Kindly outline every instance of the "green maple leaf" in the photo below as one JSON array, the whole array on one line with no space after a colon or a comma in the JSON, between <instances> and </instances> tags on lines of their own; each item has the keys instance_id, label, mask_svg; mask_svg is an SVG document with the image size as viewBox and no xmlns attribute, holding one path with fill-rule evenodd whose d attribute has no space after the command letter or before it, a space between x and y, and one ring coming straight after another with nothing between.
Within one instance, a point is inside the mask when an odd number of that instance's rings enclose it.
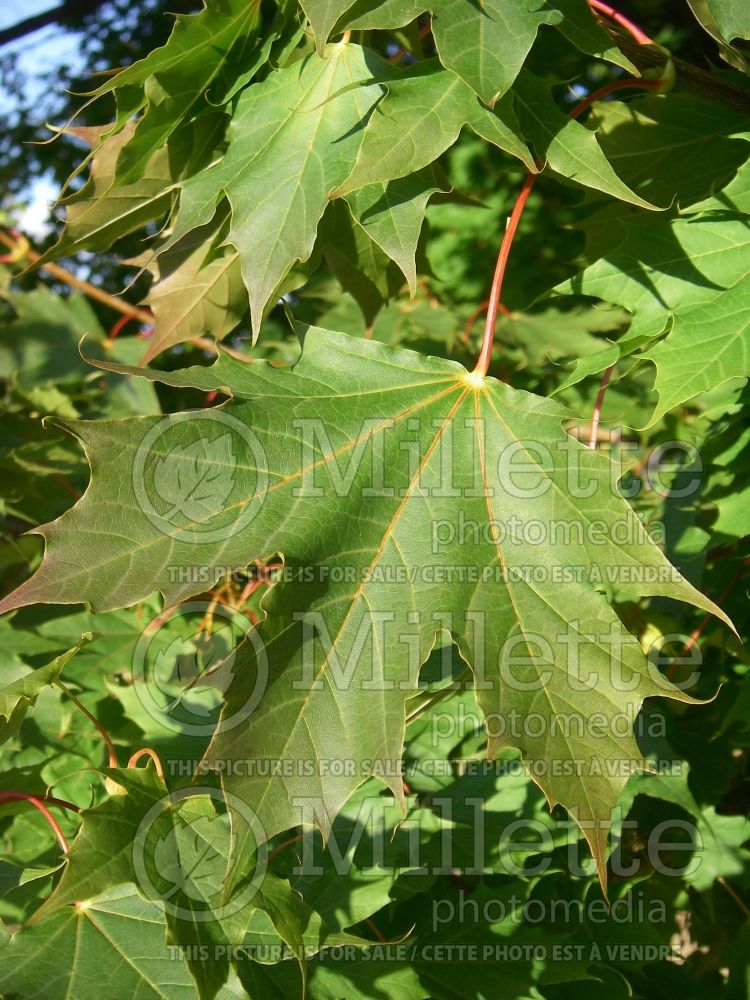
<instances>
[{"instance_id":1,"label":"green maple leaf","mask_svg":"<svg viewBox=\"0 0 750 1000\"><path fill-rule=\"evenodd\" d=\"M445 69L435 60L427 60L387 81L388 92L370 119L353 168L332 193L333 197L345 196L367 185L378 184L406 177L429 165L456 141L462 128L467 125L483 138L521 159L529 169L535 169L532 157L520 136L518 123L509 98L496 108L494 113L482 105L468 86L455 73Z\"/></svg>"},{"instance_id":2,"label":"green maple leaf","mask_svg":"<svg viewBox=\"0 0 750 1000\"><path fill-rule=\"evenodd\" d=\"M166 961L166 942L186 948L186 959L201 998L213 998L229 974L228 945L258 944L261 931L267 942L283 940L299 959L332 944L362 945L369 943L355 936L333 931L287 882L262 869L250 897L235 908L227 894L227 873L232 863L229 848L232 839L226 815L216 813L213 800L200 788L183 796L170 792L151 769L109 770L105 772L123 791L84 813L82 825L72 844L60 884L29 921L30 927L11 946L28 941L42 951L62 930L60 911L92 919L103 893L107 899L130 894L130 883L136 883L145 913L150 907L164 927L167 936L148 953L155 959L160 953ZM139 914L133 911L134 935ZM137 946L139 939L136 935L130 947ZM76 973L76 960L69 963Z\"/></svg>"},{"instance_id":3,"label":"green maple leaf","mask_svg":"<svg viewBox=\"0 0 750 1000\"><path fill-rule=\"evenodd\" d=\"M192 230L211 224L217 205L225 196L232 210L227 239L239 253L243 277L249 293L253 329L256 336L264 311L295 262L307 260L313 252L318 226L331 196L352 195L348 200L358 223L403 271L413 289L415 281L414 254L432 184L425 174L406 178L430 164L457 139L461 128L467 124L484 137L534 167L530 154L517 133L515 117L509 103L497 115L482 106L474 94L458 77L432 63L415 75L403 75L367 49L348 43L329 46L322 58L309 56L248 89L240 98L230 127L228 148L223 158L209 169L182 182L174 233L160 254L182 241ZM382 112L368 120L387 83L389 90ZM377 162L359 170L361 145ZM164 337L157 331L159 345L177 341L173 332ZM389 148L388 161L371 150Z\"/></svg>"},{"instance_id":4,"label":"green maple leaf","mask_svg":"<svg viewBox=\"0 0 750 1000\"><path fill-rule=\"evenodd\" d=\"M689 842L693 847L694 856L685 855L680 866L688 869L684 876L685 880L699 891L709 891L717 879L744 875L750 860L750 853L745 846L750 838L750 821L744 815L725 815L718 813L714 807L699 805L690 789L688 781L690 767L682 761L678 773L654 775L644 774L635 775L629 783L621 801L623 812L627 813L638 793L663 799L676 805L693 817L694 823Z\"/></svg>"},{"instance_id":5,"label":"green maple leaf","mask_svg":"<svg viewBox=\"0 0 750 1000\"><path fill-rule=\"evenodd\" d=\"M512 92L524 135L531 141L539 158L544 160L552 170L581 184L643 208L654 210L656 206L636 193L618 176L598 142L596 135L588 128L559 109L554 102L548 84L525 71L519 78Z\"/></svg>"},{"instance_id":6,"label":"green maple leaf","mask_svg":"<svg viewBox=\"0 0 750 1000\"><path fill-rule=\"evenodd\" d=\"M195 119L184 122L167 143L157 148L144 165L138 179L119 183L118 168L120 157L135 132L137 121L130 119L118 133L108 134L106 128L68 128L65 132L84 139L93 149L89 179L80 189L60 201L66 206L66 226L58 242L44 254L43 259L57 259L84 250L108 250L117 239L141 228L148 223L163 218L171 208L174 198L174 183L206 165L225 128L225 116L219 112L211 111Z\"/></svg>"},{"instance_id":7,"label":"green maple leaf","mask_svg":"<svg viewBox=\"0 0 750 1000\"><path fill-rule=\"evenodd\" d=\"M730 41L740 38L745 39L750 38L750 10L738 0L689 0L690 5L694 10L699 20L709 17L715 18L725 38Z\"/></svg>"},{"instance_id":8,"label":"green maple leaf","mask_svg":"<svg viewBox=\"0 0 750 1000\"><path fill-rule=\"evenodd\" d=\"M710 35L718 42L722 56L735 67L750 73L750 65L745 55L737 46L731 44L734 40L750 38L750 10L742 0L687 0L696 18Z\"/></svg>"},{"instance_id":9,"label":"green maple leaf","mask_svg":"<svg viewBox=\"0 0 750 1000\"><path fill-rule=\"evenodd\" d=\"M614 49L606 33L597 25L583 0L558 0L554 3L541 5L523 0L487 0L480 4L465 0L387 0L383 4L369 5L349 0L301 0L301 4L310 21L319 46L324 45L334 26L357 29L396 28L405 26L427 10L432 14L432 30L441 64L457 73L490 107L509 89L521 68L536 38L539 28L544 25L556 25L585 51L609 57L630 69L630 64Z\"/></svg>"},{"instance_id":10,"label":"green maple leaf","mask_svg":"<svg viewBox=\"0 0 750 1000\"><path fill-rule=\"evenodd\" d=\"M382 948L372 941L369 954L365 951L361 959L332 951L309 963L310 995L327 1000L353 996L372 997L387 988L388 995L411 1000L475 1000L486 997L514 1000L541 995L538 987L555 983L577 984L578 991L585 989L585 981L598 978L584 954L572 952L563 960L555 957L555 947L574 940L569 932L545 928L543 944L537 933L514 915L531 895L536 881L525 881L507 886L479 887L472 895L480 908L488 903L495 913L500 910L507 915L496 923L459 919L440 927L434 927L434 911L430 903L445 897L440 889L434 897L428 896L416 914L415 924L400 956L395 948ZM280 998L293 995L296 985L294 971L289 962L264 968L252 961L240 967L239 973L251 996ZM546 959L540 962L533 957L535 945L546 948ZM438 962L436 955L451 956ZM504 959L503 952L514 956Z\"/></svg>"},{"instance_id":11,"label":"green maple leaf","mask_svg":"<svg viewBox=\"0 0 750 1000\"><path fill-rule=\"evenodd\" d=\"M92 100L114 92L118 100L118 115L114 129L134 118L138 119L117 163L117 179L119 184L131 183L139 178L154 152L164 146L196 102L204 97L232 62L247 73L255 55L255 36L260 23L260 0L222 0L221 4L207 2L198 14L178 15L167 44L153 50L143 59L124 69L94 91Z\"/></svg>"},{"instance_id":12,"label":"green maple leaf","mask_svg":"<svg viewBox=\"0 0 750 1000\"><path fill-rule=\"evenodd\" d=\"M206 442L200 439L182 447L173 447L165 456L157 458L154 467L154 489L159 498L167 505L168 509L163 515L169 520L178 512L189 520L202 521L214 514L220 512L233 488L237 461L234 453L231 433L225 433L210 440L211 462L206 461Z\"/></svg>"},{"instance_id":13,"label":"green maple leaf","mask_svg":"<svg viewBox=\"0 0 750 1000\"><path fill-rule=\"evenodd\" d=\"M136 123L130 120L118 134L106 135L106 129L69 129L69 133L83 139L93 147L90 175L83 187L63 200L66 210L66 226L58 242L45 256L50 258L68 256L82 249L105 250L117 239L164 215L171 205L169 188L174 178L166 145L156 150L136 182L119 185L115 183L118 159L123 149L134 134Z\"/></svg>"},{"instance_id":14,"label":"green maple leaf","mask_svg":"<svg viewBox=\"0 0 750 1000\"><path fill-rule=\"evenodd\" d=\"M99 1000L105 991L111 997L137 997L146 1000L196 1000L198 995L184 959L168 953L166 947L166 924L163 910L157 904L144 900L134 885L123 885L56 914L48 921L22 929L0 943L0 990L5 994L36 1000L64 1000L73 996L78 1000Z\"/></svg>"},{"instance_id":15,"label":"green maple leaf","mask_svg":"<svg viewBox=\"0 0 750 1000\"><path fill-rule=\"evenodd\" d=\"M373 242L379 246L387 256L397 264L407 280L411 294L415 295L417 279L416 253L428 201L433 194L441 190L431 170L425 169L394 180L369 185L349 194L346 199L354 219L365 231Z\"/></svg>"},{"instance_id":16,"label":"green maple leaf","mask_svg":"<svg viewBox=\"0 0 750 1000\"><path fill-rule=\"evenodd\" d=\"M746 117L733 110L680 91L665 94L651 94L626 102L612 100L595 103L587 119L587 127L595 127L598 141L608 159L626 183L659 204L679 203L682 208L710 195L721 187L725 178L729 179L746 158L747 146L741 135L746 125ZM633 148L638 148L638 156L633 155Z\"/></svg>"},{"instance_id":17,"label":"green maple leaf","mask_svg":"<svg viewBox=\"0 0 750 1000\"><path fill-rule=\"evenodd\" d=\"M47 687L57 681L62 671L79 650L93 640L94 636L91 632L83 634L77 644L45 666L35 669L0 689L0 743L4 742L17 731L27 711L34 703L39 694Z\"/></svg>"},{"instance_id":18,"label":"green maple leaf","mask_svg":"<svg viewBox=\"0 0 750 1000\"><path fill-rule=\"evenodd\" d=\"M389 300L396 297L403 285L404 274L390 260L364 227L356 222L346 204L342 200L330 203L318 232L318 244L326 263L342 285L356 301L368 327L372 324L379 312ZM405 252L403 259L405 266L415 272L414 260L407 262L409 251L405 244L408 240L408 235L400 249ZM415 219L417 240L424 215L423 206L419 218ZM391 254L399 255L394 246ZM416 252L416 238L412 249Z\"/></svg>"},{"instance_id":19,"label":"green maple leaf","mask_svg":"<svg viewBox=\"0 0 750 1000\"><path fill-rule=\"evenodd\" d=\"M88 601L97 609L132 603L157 586L170 604L195 592L189 568L240 566L281 552L288 577L271 591L257 642L243 645L208 763L249 757L292 762L351 759L349 774L338 776L227 776L226 789L250 805L268 837L301 821L295 799L313 797L320 807L315 819L324 830L365 775L366 760L382 760L388 787L404 802L398 766L404 740L404 703L416 690L419 670L442 631L447 630L476 676L478 702L487 717L541 712L557 735L490 736L490 754L509 744L543 769L537 780L550 801L576 810L603 877L608 818L626 779L620 763L639 760L635 739L606 727L594 740L565 730L562 721L571 708L609 721L617 711L634 718L645 696L687 697L646 669L640 646L624 629L599 588L625 580L632 593L680 598L728 619L673 569L615 488L616 472L607 457L582 447L561 429L567 411L552 402L470 374L458 364L311 328L301 360L292 371L223 357L211 368L145 375L170 383L231 388L236 400L220 410L135 421L62 423L85 443L94 475L84 498L58 521L43 528L48 550L39 572L0 605L1 611L36 601ZM178 512L168 521L150 507L149 461L141 456L154 445L157 453L195 436L202 421L208 434L231 427L237 456L237 480L222 512L197 525ZM504 657L517 655L523 649L523 684L502 682ZM534 543L516 533L528 520L540 519L543 541ZM549 760L574 761L574 773L560 776L542 766ZM509 484L510 456L521 454L527 467ZM250 718L237 725L235 718L260 690L261 698ZM570 492L574 472L589 481L590 496ZM555 519L578 526L583 533L550 532ZM459 514L476 528L463 540L456 532ZM531 481L545 496L518 497ZM201 457L207 471L214 467L210 446ZM568 570L581 574L556 585ZM627 679L618 687L615 668Z\"/></svg>"},{"instance_id":20,"label":"green maple leaf","mask_svg":"<svg viewBox=\"0 0 750 1000\"><path fill-rule=\"evenodd\" d=\"M248 960L254 954L280 954L283 942L297 960L303 983L302 996L306 995L304 985L307 978L307 960L315 956L325 948L337 947L360 948L369 946L372 942L353 934L333 930L320 915L305 902L301 896L287 881L267 872L258 893L258 908L252 913L243 942Z\"/></svg>"},{"instance_id":21,"label":"green maple leaf","mask_svg":"<svg viewBox=\"0 0 750 1000\"><path fill-rule=\"evenodd\" d=\"M538 169L518 136L523 135L533 142L536 152L553 170L582 184L644 208L655 209L652 204L635 193L618 177L601 148L594 133L556 108L547 85L526 73L522 74L511 93L495 106L495 114L482 106L461 78L432 60L418 64L398 79L388 82L388 93L371 117L353 171L332 193L334 197L347 196L364 186L407 176L428 164L455 142L462 127L468 124L477 134L521 159L532 172Z\"/></svg>"},{"instance_id":22,"label":"green maple leaf","mask_svg":"<svg viewBox=\"0 0 750 1000\"><path fill-rule=\"evenodd\" d=\"M213 997L228 975L227 945L240 943L253 908L249 899L223 914L219 908L224 900L226 876L230 865L226 817L216 816L213 801L198 789L194 798L171 795L152 769L108 769L104 772L122 791L82 814L82 824L70 848L60 883L28 922L41 932L54 935L58 912L74 904L79 912L86 914L90 901L114 887L135 883L152 906L159 907L166 924L168 942L185 947L209 946L208 959L188 956L188 964L197 981L200 997Z\"/></svg>"},{"instance_id":23,"label":"green maple leaf","mask_svg":"<svg viewBox=\"0 0 750 1000\"><path fill-rule=\"evenodd\" d=\"M222 228L209 241L201 229L192 232L178 245L160 255L151 266L155 273L155 279L147 297L147 302L154 316L154 330L143 357L143 363L147 363L164 350L197 337L209 335L219 341L232 332L240 322L248 309L247 293L243 282L239 254L233 248L219 248L223 233Z\"/></svg>"},{"instance_id":24,"label":"green maple leaf","mask_svg":"<svg viewBox=\"0 0 750 1000\"><path fill-rule=\"evenodd\" d=\"M164 893L167 898L173 898L179 893L191 901L200 903L220 893L227 871L227 846L229 839L228 826L225 816L198 815L187 822L180 818L178 814L168 832L153 844L153 863L159 874Z\"/></svg>"},{"instance_id":25,"label":"green maple leaf","mask_svg":"<svg viewBox=\"0 0 750 1000\"><path fill-rule=\"evenodd\" d=\"M256 336L265 307L295 262L307 260L313 251L317 227L327 205L329 192L351 171L362 137L362 128L371 109L382 94L382 87L373 80L389 73L389 66L373 54L351 43L331 46L322 59L313 55L276 72L241 94L230 128L227 152L217 164L182 183L174 234L166 247L172 246L193 229L208 224L215 215L217 201L226 196L232 209L228 239L241 255L243 276L248 289L253 327Z\"/></svg>"},{"instance_id":26,"label":"green maple leaf","mask_svg":"<svg viewBox=\"0 0 750 1000\"><path fill-rule=\"evenodd\" d=\"M669 410L700 393L733 377L750 374L750 327L747 321L750 287L747 277L748 233L746 215L750 199L750 171L744 166L720 193L693 205L683 214L666 219L639 216L605 219L610 245L599 259L568 281L558 285L556 291L588 295L621 305L633 316L629 332L618 343L621 355L646 347L642 356L656 364L654 388L660 397L647 426L651 426ZM588 363L585 373L593 373L613 362L602 355L599 364ZM668 330L667 336L655 343L656 338Z\"/></svg>"}]
</instances>

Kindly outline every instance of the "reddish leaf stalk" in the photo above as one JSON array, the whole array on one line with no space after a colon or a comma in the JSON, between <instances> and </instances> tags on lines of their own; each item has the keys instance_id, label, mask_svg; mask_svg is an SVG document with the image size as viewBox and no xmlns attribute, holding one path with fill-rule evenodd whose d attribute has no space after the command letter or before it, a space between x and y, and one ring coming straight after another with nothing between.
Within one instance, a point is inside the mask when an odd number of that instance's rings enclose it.
<instances>
[{"instance_id":1,"label":"reddish leaf stalk","mask_svg":"<svg viewBox=\"0 0 750 1000\"><path fill-rule=\"evenodd\" d=\"M99 721L78 699L61 681L56 682L64 692L78 709L91 721L102 737L108 752L108 756L109 766L116 769L119 765L115 748L107 731Z\"/></svg>"},{"instance_id":2,"label":"reddish leaf stalk","mask_svg":"<svg viewBox=\"0 0 750 1000\"><path fill-rule=\"evenodd\" d=\"M498 255L491 289L481 349L474 372L483 376L487 373L491 357L497 316L500 306L500 299L505 271L513 240L527 201L536 180L537 174L528 174L517 198L507 225Z\"/></svg>"},{"instance_id":3,"label":"reddish leaf stalk","mask_svg":"<svg viewBox=\"0 0 750 1000\"><path fill-rule=\"evenodd\" d=\"M78 813L81 809L76 805L68 801L52 796L45 795L31 796L27 793L11 791L0 790L0 802L6 801L27 800L31 797L35 798L49 805L54 805Z\"/></svg>"},{"instance_id":4,"label":"reddish leaf stalk","mask_svg":"<svg viewBox=\"0 0 750 1000\"><path fill-rule=\"evenodd\" d=\"M613 81L592 92L584 98L569 112L568 117L576 119L595 102L611 93L620 89L636 88L650 90L658 92L665 83L661 78L651 79L643 79L627 78Z\"/></svg>"},{"instance_id":5,"label":"reddish leaf stalk","mask_svg":"<svg viewBox=\"0 0 750 1000\"><path fill-rule=\"evenodd\" d=\"M55 835L58 842L64 853L68 853L69 845L59 825L44 803L56 804L77 812L79 807L61 800L34 796L23 792L0 791L0 804L4 801L25 801L34 806L43 816Z\"/></svg>"},{"instance_id":6,"label":"reddish leaf stalk","mask_svg":"<svg viewBox=\"0 0 750 1000\"><path fill-rule=\"evenodd\" d=\"M652 44L652 39L633 22L628 18L617 10L601 0L588 0L591 8L611 19L627 32L639 44Z\"/></svg>"},{"instance_id":7,"label":"reddish leaf stalk","mask_svg":"<svg viewBox=\"0 0 750 1000\"><path fill-rule=\"evenodd\" d=\"M676 658L665 672L665 676L671 680L679 664L679 660L683 658L693 649L708 623L712 620L713 615L707 614L689 636ZM742 562L736 573L722 591L716 601L720 606L744 575L746 569L750 564L750 557L746 557Z\"/></svg>"},{"instance_id":8,"label":"reddish leaf stalk","mask_svg":"<svg viewBox=\"0 0 750 1000\"><path fill-rule=\"evenodd\" d=\"M367 918L365 922L368 927L373 933L380 943L387 943L385 938L380 931L371 918Z\"/></svg>"},{"instance_id":9,"label":"reddish leaf stalk","mask_svg":"<svg viewBox=\"0 0 750 1000\"><path fill-rule=\"evenodd\" d=\"M110 341L116 338L124 327L136 317L131 314L127 314L120 317L114 324L108 333L107 337Z\"/></svg>"},{"instance_id":10,"label":"reddish leaf stalk","mask_svg":"<svg viewBox=\"0 0 750 1000\"><path fill-rule=\"evenodd\" d=\"M151 747L144 747L132 754L127 763L128 768L133 767L145 756L149 757L154 764L155 769L159 778L163 781L165 777L162 763L158 754Z\"/></svg>"},{"instance_id":11,"label":"reddish leaf stalk","mask_svg":"<svg viewBox=\"0 0 750 1000\"><path fill-rule=\"evenodd\" d=\"M501 307L502 286L512 243L527 201L539 174L535 173L527 175L510 215L499 251L490 294L481 350L473 373L483 376L487 374L492 353L497 315ZM626 88L640 88L657 91L662 87L662 80L623 79L611 82L588 95L571 110L569 117L576 119L594 102L614 91ZM541 170L542 165L538 160L538 165Z\"/></svg>"}]
</instances>

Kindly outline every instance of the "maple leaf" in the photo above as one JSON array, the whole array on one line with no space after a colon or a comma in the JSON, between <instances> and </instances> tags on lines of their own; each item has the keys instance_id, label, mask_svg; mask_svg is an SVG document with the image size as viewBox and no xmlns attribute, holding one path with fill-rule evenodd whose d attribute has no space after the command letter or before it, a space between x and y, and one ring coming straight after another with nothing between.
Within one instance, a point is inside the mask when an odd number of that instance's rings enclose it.
<instances>
[{"instance_id":1,"label":"maple leaf","mask_svg":"<svg viewBox=\"0 0 750 1000\"><path fill-rule=\"evenodd\" d=\"M196 103L209 94L212 86L234 61L246 74L260 54L256 49L255 38L260 22L260 0L226 0L219 5L205 3L200 13L177 16L168 42L121 71L94 91L92 100L113 92L117 95L118 113L112 132L133 119L132 131L118 160L117 173L119 183L124 184L138 179L155 150L163 147Z\"/></svg>"},{"instance_id":2,"label":"maple leaf","mask_svg":"<svg viewBox=\"0 0 750 1000\"><path fill-rule=\"evenodd\" d=\"M27 711L34 703L41 692L56 681L67 664L82 648L95 638L91 632L82 634L80 642L45 666L31 671L11 683L0 688L0 743L4 742L17 731Z\"/></svg>"},{"instance_id":3,"label":"maple leaf","mask_svg":"<svg viewBox=\"0 0 750 1000\"><path fill-rule=\"evenodd\" d=\"M223 232L220 228L214 239L207 241L202 230L195 230L170 251L162 253L149 266L154 272L154 283L149 291L147 302L154 316L154 329L141 363L147 363L165 349L208 333L218 341L234 329L248 311L247 293L242 278L239 255L236 250L217 249L215 245L221 242Z\"/></svg>"},{"instance_id":4,"label":"maple leaf","mask_svg":"<svg viewBox=\"0 0 750 1000\"><path fill-rule=\"evenodd\" d=\"M166 952L166 925L163 909L156 903L144 900L133 884L107 890L90 899L56 914L43 924L23 928L0 944L0 987L4 994L53 1000L75 997L79 1000L98 1000L102 995L103 985L110 976L118 991L109 995L138 997L144 1000L196 1000L198 994L184 958Z\"/></svg>"},{"instance_id":5,"label":"maple leaf","mask_svg":"<svg viewBox=\"0 0 750 1000\"><path fill-rule=\"evenodd\" d=\"M189 823L177 819L170 830L153 844L153 863L161 879L167 883L166 896L170 897L179 891L194 901L204 901L221 887L226 871L226 856L215 845L227 839L226 820L221 817L201 817L202 822L193 821Z\"/></svg>"},{"instance_id":6,"label":"maple leaf","mask_svg":"<svg viewBox=\"0 0 750 1000\"><path fill-rule=\"evenodd\" d=\"M598 144L595 134L557 109L545 84L527 73L521 75L512 92L495 105L494 113L480 103L469 87L454 73L445 69L434 59L420 63L388 83L388 92L369 120L354 167L348 177L332 193L333 197L349 196L364 186L404 177L430 163L456 140L463 125L467 124L479 135L522 160L533 171L538 169L518 135L527 135L552 169L583 184L645 208L655 207L635 193L618 177Z\"/></svg>"},{"instance_id":7,"label":"maple leaf","mask_svg":"<svg viewBox=\"0 0 750 1000\"><path fill-rule=\"evenodd\" d=\"M264 308L295 261L305 261L313 251L317 226L328 203L328 192L342 181L353 165L362 135L362 126L383 89L375 80L393 72L377 55L351 43L330 46L323 59L311 56L275 73L241 94L230 128L227 151L219 162L183 182L174 233L163 249L173 246L193 229L208 224L214 216L217 202L225 195L233 209L228 238L241 254L243 278L249 291L253 329L257 336Z\"/></svg>"},{"instance_id":8,"label":"maple leaf","mask_svg":"<svg viewBox=\"0 0 750 1000\"><path fill-rule=\"evenodd\" d=\"M750 63L738 45L729 44L738 39L750 39L750 13L746 5L730 0L688 0L689 5L696 18L710 35L719 43L719 48L724 59L732 65L750 74Z\"/></svg>"},{"instance_id":9,"label":"maple leaf","mask_svg":"<svg viewBox=\"0 0 750 1000\"><path fill-rule=\"evenodd\" d=\"M612 725L618 712L633 721L645 697L660 695L684 700L688 697L648 668L638 642L626 632L600 589L620 582L640 596L663 595L681 599L728 619L670 565L615 487L616 470L608 458L577 443L561 427L568 412L555 403L470 374L460 364L310 328L301 360L291 371L223 356L212 368L143 375L173 384L230 387L236 400L216 411L113 423L63 421L85 444L94 472L88 492L70 512L43 529L48 549L39 572L0 605L0 611L35 601L86 601L103 608L135 601L156 585L170 603L191 595L190 568L239 566L280 553L285 561L284 578L270 593L257 641L241 646L227 703L207 761L218 768L247 756L285 762L323 762L312 777L226 775L226 788L251 806L268 838L301 822L296 801L307 796L318 804L315 819L325 831L343 802L366 776L366 761L379 760L396 800L403 801L399 764L404 737L404 704L417 687L420 666L445 629L475 674L477 700L488 719L539 713L547 721L540 735L490 733L489 752L517 745L549 800L575 811L604 878L608 816L639 754L635 739ZM217 415L233 423L238 477L223 511L196 524L184 516L166 525L143 513L149 463L138 454L164 430L174 443ZM269 684L249 722L237 727L231 720L261 682ZM608 721L594 737L565 722L571 712ZM353 762L347 775L324 775L322 767L331 758ZM215 467L209 448L195 457L198 481ZM108 529L99 512L117 510L117 534ZM553 762L571 761L572 772L557 773ZM75 564L65 556L73 544L77 554Z\"/></svg>"},{"instance_id":10,"label":"maple leaf","mask_svg":"<svg viewBox=\"0 0 750 1000\"><path fill-rule=\"evenodd\" d=\"M618 341L615 358L607 351L583 360L576 377L600 371L619 356L638 351L656 366L654 388L660 396L647 426L651 426L672 408L733 377L750 374L750 326L747 321L750 286L747 276L748 233L746 215L750 201L750 170L745 164L721 193L690 206L684 213L663 219L644 216L605 218L607 248L600 257L576 276L558 285L554 291L582 293L624 306L633 315L629 331Z\"/></svg>"},{"instance_id":11,"label":"maple leaf","mask_svg":"<svg viewBox=\"0 0 750 1000\"><path fill-rule=\"evenodd\" d=\"M165 457L157 459L154 469L154 486L156 494L170 508L161 515L168 521L178 514L189 520L200 521L221 510L233 488L237 461L232 446L232 436L227 432L207 443L203 438L183 447L173 446ZM211 450L211 463L205 461L207 447Z\"/></svg>"},{"instance_id":12,"label":"maple leaf","mask_svg":"<svg viewBox=\"0 0 750 1000\"><path fill-rule=\"evenodd\" d=\"M509 89L522 66L536 38L539 28L545 25L555 25L583 50L607 57L629 69L633 67L612 44L605 32L596 24L586 3L581 0L558 0L543 6L516 0L486 0L481 5L467 0L389 0L368 8L349 0L301 0L301 5L310 20L320 49L336 24L353 29L396 28L405 26L427 10L433 15L432 29L441 62L460 76L490 107Z\"/></svg>"}]
</instances>

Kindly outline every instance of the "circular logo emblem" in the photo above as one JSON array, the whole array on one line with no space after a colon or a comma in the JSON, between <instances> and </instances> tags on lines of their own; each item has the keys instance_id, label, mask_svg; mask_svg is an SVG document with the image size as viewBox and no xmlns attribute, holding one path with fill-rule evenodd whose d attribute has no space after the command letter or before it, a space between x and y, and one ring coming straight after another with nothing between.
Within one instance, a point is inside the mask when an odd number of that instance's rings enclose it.
<instances>
[{"instance_id":1,"label":"circular logo emblem","mask_svg":"<svg viewBox=\"0 0 750 1000\"><path fill-rule=\"evenodd\" d=\"M269 673L266 649L259 633L243 613L228 606L209 601L190 601L172 608L153 619L142 632L135 646L133 657L134 691L146 712L159 726L185 735L208 738L213 734L228 691L235 680L239 645L244 643L242 655L252 661L245 664L236 696L224 710L221 729L228 731L248 719L259 703L266 689Z\"/></svg>"},{"instance_id":2,"label":"circular logo emblem","mask_svg":"<svg viewBox=\"0 0 750 1000\"><path fill-rule=\"evenodd\" d=\"M267 870L268 852L265 833L254 811L237 796L207 786L184 788L166 795L152 806L143 817L135 834L132 852L133 867L138 885L149 900L161 902L168 913L176 918L201 923L225 920L248 905L259 889ZM243 858L254 857L254 868L236 879L236 857L241 854ZM236 885L231 894L227 889L234 881Z\"/></svg>"},{"instance_id":3,"label":"circular logo emblem","mask_svg":"<svg viewBox=\"0 0 750 1000\"><path fill-rule=\"evenodd\" d=\"M265 450L252 430L236 417L219 408L164 417L151 427L138 446L133 463L133 487L139 508L159 531L170 537L190 544L213 543L228 539L242 530L256 517L264 502L268 485L268 473Z\"/></svg>"}]
</instances>

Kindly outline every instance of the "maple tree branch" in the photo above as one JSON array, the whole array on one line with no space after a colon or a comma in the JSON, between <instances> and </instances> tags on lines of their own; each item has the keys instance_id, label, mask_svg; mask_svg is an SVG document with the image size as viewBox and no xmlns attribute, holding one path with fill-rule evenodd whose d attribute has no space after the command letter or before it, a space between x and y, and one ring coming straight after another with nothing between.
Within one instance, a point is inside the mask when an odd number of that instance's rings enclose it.
<instances>
[{"instance_id":1,"label":"maple tree branch","mask_svg":"<svg viewBox=\"0 0 750 1000\"><path fill-rule=\"evenodd\" d=\"M0 35L0 47L9 44L52 24L57 24L63 27L69 27L105 5L106 0L67 0L59 5L24 19L1 30Z\"/></svg>"},{"instance_id":2,"label":"maple tree branch","mask_svg":"<svg viewBox=\"0 0 750 1000\"><path fill-rule=\"evenodd\" d=\"M674 72L674 88L700 97L744 114L750 113L750 90L743 86L717 76L684 60L668 55L665 50L656 44L644 44L636 42L631 35L605 17L596 17L621 51L641 71L652 69L663 69L670 59Z\"/></svg>"},{"instance_id":3,"label":"maple tree branch","mask_svg":"<svg viewBox=\"0 0 750 1000\"><path fill-rule=\"evenodd\" d=\"M121 313L126 320L134 319L146 326L153 327L154 317L151 311L131 304L78 277L65 268L52 262L42 261L42 256L30 247L28 240L19 235L15 237L0 230L0 243L12 250L8 258L14 261L26 260L46 271L58 280L116 311ZM201 349L217 353L216 343L208 338L194 337L190 342ZM224 344L222 349L233 357L244 362L249 362L249 357ZM115 338L125 322L115 323L107 338Z\"/></svg>"},{"instance_id":4,"label":"maple tree branch","mask_svg":"<svg viewBox=\"0 0 750 1000\"><path fill-rule=\"evenodd\" d=\"M132 305L75 275L59 265L51 262L42 261L42 255L31 248L26 240L21 237L16 238L0 230L0 242L13 251L21 251L16 259L25 259L47 271L51 275L70 287L76 288L88 296L127 316L135 318L145 325L152 325L153 317L151 313Z\"/></svg>"}]
</instances>

